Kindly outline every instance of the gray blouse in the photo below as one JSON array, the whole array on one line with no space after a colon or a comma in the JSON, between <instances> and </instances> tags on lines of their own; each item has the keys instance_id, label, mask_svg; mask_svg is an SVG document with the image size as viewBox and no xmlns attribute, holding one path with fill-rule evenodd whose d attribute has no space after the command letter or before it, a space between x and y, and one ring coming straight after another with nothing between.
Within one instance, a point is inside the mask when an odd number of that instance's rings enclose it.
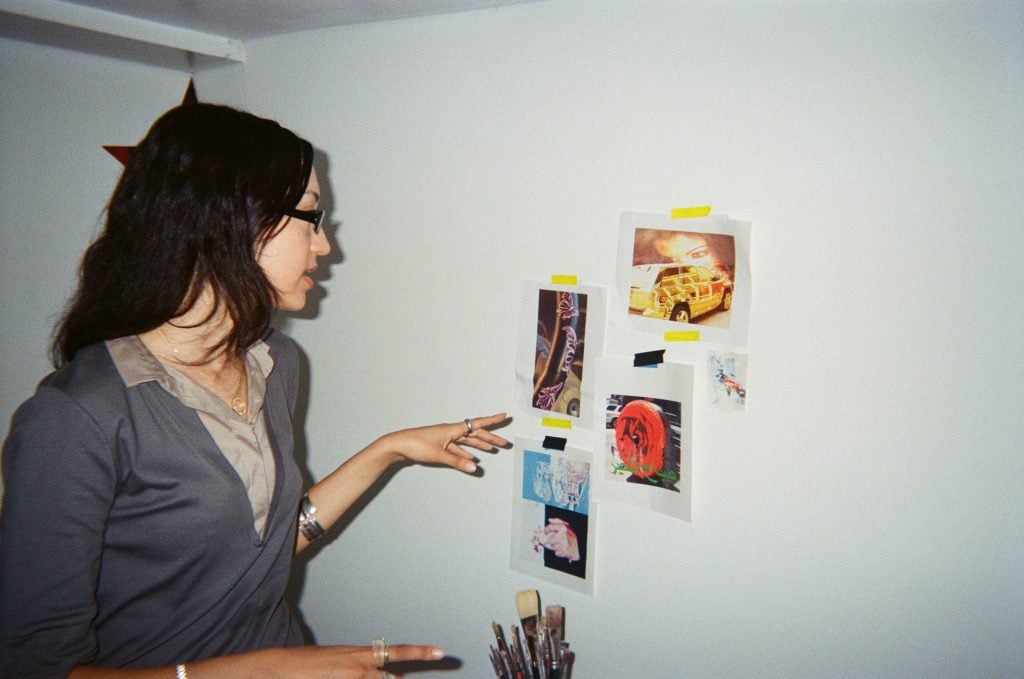
<instances>
[{"instance_id":1,"label":"gray blouse","mask_svg":"<svg viewBox=\"0 0 1024 679\"><path fill-rule=\"evenodd\" d=\"M302 490L302 476L294 458L292 419L299 387L299 353L292 340L272 330L264 339L275 367L266 376L262 413L275 472L269 509L262 534L254 531L254 515L245 485L196 412L154 379L128 387L105 344L81 348L72 361L47 377L13 415L2 455L4 490L0 517L0 677L65 677L74 665L155 667L304 642L285 599L296 536L296 514Z\"/></svg>"},{"instance_id":2,"label":"gray blouse","mask_svg":"<svg viewBox=\"0 0 1024 679\"><path fill-rule=\"evenodd\" d=\"M135 335L106 341L107 348L122 379L129 388L148 381L155 381L185 405L194 409L222 453L238 474L245 486L252 509L255 529L258 534L263 534L275 480L275 469L272 450L268 440L263 410L267 377L274 365L266 343L259 341L248 350L246 357L249 399L247 417L240 416L212 391L194 381L182 372L159 361Z\"/></svg>"}]
</instances>

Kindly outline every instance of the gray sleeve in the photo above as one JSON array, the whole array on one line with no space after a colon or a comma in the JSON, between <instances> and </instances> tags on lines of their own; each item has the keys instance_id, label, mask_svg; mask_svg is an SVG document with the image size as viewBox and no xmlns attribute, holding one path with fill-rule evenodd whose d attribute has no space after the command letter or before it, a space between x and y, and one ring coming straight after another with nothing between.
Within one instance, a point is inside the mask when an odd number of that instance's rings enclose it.
<instances>
[{"instance_id":1,"label":"gray sleeve","mask_svg":"<svg viewBox=\"0 0 1024 679\"><path fill-rule=\"evenodd\" d=\"M299 395L301 374L301 361L298 347L292 339L280 331L274 330L266 337L274 362L274 371L282 381L284 386L289 412L294 416Z\"/></svg>"},{"instance_id":2,"label":"gray sleeve","mask_svg":"<svg viewBox=\"0 0 1024 679\"><path fill-rule=\"evenodd\" d=\"M115 443L80 406L61 391L44 386L15 413L3 449L2 468L5 487L0 526L0 676L65 676L75 665L87 663L96 655L96 644L91 623L96 613L95 592L106 519L116 488Z\"/></svg>"}]
</instances>

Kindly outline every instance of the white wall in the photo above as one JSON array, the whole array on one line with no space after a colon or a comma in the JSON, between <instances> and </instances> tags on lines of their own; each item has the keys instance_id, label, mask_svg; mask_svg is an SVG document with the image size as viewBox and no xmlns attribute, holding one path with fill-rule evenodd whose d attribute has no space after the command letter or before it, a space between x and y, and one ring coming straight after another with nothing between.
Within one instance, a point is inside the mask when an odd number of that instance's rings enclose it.
<instances>
[{"instance_id":1,"label":"white wall","mask_svg":"<svg viewBox=\"0 0 1024 679\"><path fill-rule=\"evenodd\" d=\"M752 373L747 413L723 415L700 408L695 438L693 523L607 506L599 517L596 596L580 595L508 570L512 455L486 458L481 479L433 469L404 468L303 571L302 611L321 642L367 643L371 637L444 644L462 662L460 671L418 676L487 676L491 621L514 622L514 592L530 586L568 609L568 634L579 656L576 677L775 676L1014 676L1024 671L1024 597L1019 562L1024 545L1024 435L1015 427L1024 383L1019 302L1024 166L1024 10L1005 3L703 3L552 0L504 9L316 31L251 43L249 64L196 75L200 99L231 102L283 121L323 150L336 248L316 311L286 324L309 356L312 374L305 437L309 472L319 478L371 438L392 428L514 408L516 293L520 280L575 272L585 284L612 285L619 212L711 203L717 212L753 221L754 306L749 348ZM79 56L63 67L65 54L2 41L2 316L5 419L42 373L42 345L117 172L97 149L102 143L132 143L159 112L178 101L187 77ZM613 341L615 352L648 350L657 337ZM542 436L536 420L520 415L507 433ZM676 361L696 356L691 349L672 348Z\"/></svg>"},{"instance_id":2,"label":"white wall","mask_svg":"<svg viewBox=\"0 0 1024 679\"><path fill-rule=\"evenodd\" d=\"M47 346L51 330L75 284L79 256L101 225L103 209L122 166L102 148L106 145L133 145L143 136L157 114L181 101L189 77L180 73L0 39L0 227L4 239L0 255L0 365L2 369L0 412L5 426L18 403L27 398L49 367Z\"/></svg>"}]
</instances>

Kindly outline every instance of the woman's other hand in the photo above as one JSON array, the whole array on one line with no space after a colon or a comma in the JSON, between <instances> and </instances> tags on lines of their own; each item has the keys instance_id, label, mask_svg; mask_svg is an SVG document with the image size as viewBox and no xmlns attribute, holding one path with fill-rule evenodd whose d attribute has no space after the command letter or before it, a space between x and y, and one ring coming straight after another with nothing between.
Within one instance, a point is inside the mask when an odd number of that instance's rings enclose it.
<instances>
[{"instance_id":1,"label":"woman's other hand","mask_svg":"<svg viewBox=\"0 0 1024 679\"><path fill-rule=\"evenodd\" d=\"M371 647L359 646L307 646L266 651L271 655L266 659L270 666L281 671L269 673L272 676L297 679L311 677L338 679L379 679L399 676L386 672L387 666L393 663L441 660L445 655L444 650L435 646L402 644L387 647L387 664L383 668L378 664ZM195 679L203 679L197 671ZM190 679L193 674L190 670Z\"/></svg>"},{"instance_id":2,"label":"woman's other hand","mask_svg":"<svg viewBox=\"0 0 1024 679\"><path fill-rule=\"evenodd\" d=\"M496 448L507 448L512 444L504 438L490 431L507 423L508 419L505 412L489 416L469 418L463 422L440 424L401 430L382 436L376 443L397 461L405 460L423 464L440 464L471 473L476 472L476 457L462 446L492 453Z\"/></svg>"},{"instance_id":3,"label":"woman's other hand","mask_svg":"<svg viewBox=\"0 0 1024 679\"><path fill-rule=\"evenodd\" d=\"M399 676L386 670L393 663L436 661L445 657L445 651L435 645L403 645L386 646L386 663L380 664L372 646L306 646L264 649L245 653L211 658L185 664L185 672L190 679L322 679L391 679ZM71 673L68 679L164 679L175 674L175 668L103 668L88 666L78 666Z\"/></svg>"}]
</instances>

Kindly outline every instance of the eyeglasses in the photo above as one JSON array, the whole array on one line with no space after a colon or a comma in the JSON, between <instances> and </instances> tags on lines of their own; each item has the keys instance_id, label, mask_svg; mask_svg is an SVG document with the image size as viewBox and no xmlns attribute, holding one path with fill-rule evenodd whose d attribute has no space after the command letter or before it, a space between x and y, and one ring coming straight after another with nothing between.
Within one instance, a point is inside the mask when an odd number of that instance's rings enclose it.
<instances>
[{"instance_id":1,"label":"eyeglasses","mask_svg":"<svg viewBox=\"0 0 1024 679\"><path fill-rule=\"evenodd\" d=\"M325 214L325 210L315 210L311 211L295 209L292 209L285 212L286 215L306 221L312 224L314 233L318 233Z\"/></svg>"}]
</instances>

